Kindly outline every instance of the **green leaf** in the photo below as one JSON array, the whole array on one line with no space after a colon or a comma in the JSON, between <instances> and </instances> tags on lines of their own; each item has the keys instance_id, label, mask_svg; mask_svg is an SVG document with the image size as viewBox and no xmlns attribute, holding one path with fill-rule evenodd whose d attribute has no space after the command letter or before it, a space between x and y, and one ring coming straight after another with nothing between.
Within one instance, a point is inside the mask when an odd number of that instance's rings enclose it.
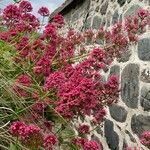
<instances>
[{"instance_id":1,"label":"green leaf","mask_svg":"<svg viewBox=\"0 0 150 150\"><path fill-rule=\"evenodd\" d=\"M69 142L66 141L62 144L64 144L68 147L67 148L69 147L69 150L80 150L79 147L78 147L75 145Z\"/></svg>"},{"instance_id":2,"label":"green leaf","mask_svg":"<svg viewBox=\"0 0 150 150\"><path fill-rule=\"evenodd\" d=\"M10 150L17 150L17 147L12 143L11 142L9 149Z\"/></svg>"},{"instance_id":3,"label":"green leaf","mask_svg":"<svg viewBox=\"0 0 150 150\"><path fill-rule=\"evenodd\" d=\"M18 3L22 0L12 0L16 3Z\"/></svg>"}]
</instances>

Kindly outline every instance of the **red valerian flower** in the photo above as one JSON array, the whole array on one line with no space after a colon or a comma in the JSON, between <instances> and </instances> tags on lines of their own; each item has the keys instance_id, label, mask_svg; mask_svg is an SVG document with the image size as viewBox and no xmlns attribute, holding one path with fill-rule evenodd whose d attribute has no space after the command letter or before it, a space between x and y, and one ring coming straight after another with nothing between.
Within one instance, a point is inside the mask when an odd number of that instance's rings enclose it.
<instances>
[{"instance_id":1,"label":"red valerian flower","mask_svg":"<svg viewBox=\"0 0 150 150\"><path fill-rule=\"evenodd\" d=\"M46 135L44 138L44 144L43 144L46 149L48 150L52 150L54 145L58 143L58 140L56 136L51 134L50 135Z\"/></svg>"},{"instance_id":2,"label":"red valerian flower","mask_svg":"<svg viewBox=\"0 0 150 150\"><path fill-rule=\"evenodd\" d=\"M85 134L89 133L90 129L89 125L83 124L81 125L79 125L78 132L81 134Z\"/></svg>"},{"instance_id":3,"label":"red valerian flower","mask_svg":"<svg viewBox=\"0 0 150 150\"><path fill-rule=\"evenodd\" d=\"M6 22L6 24L14 23L19 22L21 15L21 11L19 7L14 4L12 4L8 5L4 10L3 13L3 17Z\"/></svg>"},{"instance_id":4,"label":"red valerian flower","mask_svg":"<svg viewBox=\"0 0 150 150\"><path fill-rule=\"evenodd\" d=\"M140 9L138 12L138 16L142 19L143 19L149 15L149 12L148 11L144 9Z\"/></svg>"},{"instance_id":5,"label":"red valerian flower","mask_svg":"<svg viewBox=\"0 0 150 150\"><path fill-rule=\"evenodd\" d=\"M27 87L31 87L32 83L31 77L25 74L23 74L17 77L15 83L16 81L16 86L15 84L14 89L20 96L27 97L29 96L29 93L23 88L21 86Z\"/></svg>"},{"instance_id":6,"label":"red valerian flower","mask_svg":"<svg viewBox=\"0 0 150 150\"><path fill-rule=\"evenodd\" d=\"M42 133L40 128L37 126L33 124L30 124L28 125L23 122L19 121L14 121L16 122L13 122L9 129L10 133L14 136L18 137L21 141L24 144L28 146L33 143L34 143L34 141L36 142L37 146L40 146L43 139Z\"/></svg>"},{"instance_id":7,"label":"red valerian flower","mask_svg":"<svg viewBox=\"0 0 150 150\"><path fill-rule=\"evenodd\" d=\"M50 12L49 14L49 9L46 7L41 7L38 11L39 14L44 17L49 16Z\"/></svg>"},{"instance_id":8,"label":"red valerian flower","mask_svg":"<svg viewBox=\"0 0 150 150\"><path fill-rule=\"evenodd\" d=\"M96 123L101 123L104 119L104 118L106 115L106 109L102 108L104 109L97 110L99 111L95 113L97 114L95 114L93 122Z\"/></svg>"},{"instance_id":9,"label":"red valerian flower","mask_svg":"<svg viewBox=\"0 0 150 150\"><path fill-rule=\"evenodd\" d=\"M65 77L63 72L59 71L57 72L51 73L46 79L44 87L45 90L47 90L55 88L59 88L61 85L62 84L64 83Z\"/></svg>"},{"instance_id":10,"label":"red valerian flower","mask_svg":"<svg viewBox=\"0 0 150 150\"><path fill-rule=\"evenodd\" d=\"M84 138L79 138L81 137L77 138L76 138L72 140L72 143L76 145L84 150L102 150L102 144L101 143L99 144L94 140L88 140Z\"/></svg>"},{"instance_id":11,"label":"red valerian flower","mask_svg":"<svg viewBox=\"0 0 150 150\"><path fill-rule=\"evenodd\" d=\"M76 138L72 140L72 143L78 146L79 147L83 147L86 141L86 139L82 138Z\"/></svg>"},{"instance_id":12,"label":"red valerian flower","mask_svg":"<svg viewBox=\"0 0 150 150\"><path fill-rule=\"evenodd\" d=\"M25 128L25 123L21 121L15 121L17 122L13 122L10 127L9 130L12 135L17 137L22 135L22 131L23 133Z\"/></svg>"},{"instance_id":13,"label":"red valerian flower","mask_svg":"<svg viewBox=\"0 0 150 150\"><path fill-rule=\"evenodd\" d=\"M43 32L43 37L47 39L50 39L51 41L56 39L57 35L56 28L57 27L53 24L50 23L45 26L45 30Z\"/></svg>"},{"instance_id":14,"label":"red valerian flower","mask_svg":"<svg viewBox=\"0 0 150 150\"><path fill-rule=\"evenodd\" d=\"M102 150L100 146L96 141L92 140L88 141L87 140L84 144L83 149L86 150Z\"/></svg>"},{"instance_id":15,"label":"red valerian flower","mask_svg":"<svg viewBox=\"0 0 150 150\"><path fill-rule=\"evenodd\" d=\"M64 17L60 14L58 14L53 17L53 21L57 26L58 27L62 27L64 24Z\"/></svg>"},{"instance_id":16,"label":"red valerian flower","mask_svg":"<svg viewBox=\"0 0 150 150\"><path fill-rule=\"evenodd\" d=\"M51 64L51 62L49 56L45 55L44 56L40 58L36 64L35 68L34 66L33 68L33 72L36 74L43 74L44 76L48 76L50 73L51 66L50 68Z\"/></svg>"},{"instance_id":17,"label":"red valerian flower","mask_svg":"<svg viewBox=\"0 0 150 150\"><path fill-rule=\"evenodd\" d=\"M39 20L32 14L28 13L26 13L21 16L23 21L24 22L26 26L26 30L33 31L31 30L35 30L39 28L40 24Z\"/></svg>"},{"instance_id":18,"label":"red valerian flower","mask_svg":"<svg viewBox=\"0 0 150 150\"><path fill-rule=\"evenodd\" d=\"M141 135L140 140L143 145L148 146L150 147L150 131L144 131Z\"/></svg>"},{"instance_id":19,"label":"red valerian flower","mask_svg":"<svg viewBox=\"0 0 150 150\"><path fill-rule=\"evenodd\" d=\"M32 7L31 3L28 1L24 0L20 2L19 7L24 13L29 12L31 12L33 8Z\"/></svg>"},{"instance_id":20,"label":"red valerian flower","mask_svg":"<svg viewBox=\"0 0 150 150\"><path fill-rule=\"evenodd\" d=\"M17 51L20 57L22 58L26 58L26 57L29 53L30 49L29 44L29 38L27 37L22 37L19 42L16 46Z\"/></svg>"},{"instance_id":21,"label":"red valerian flower","mask_svg":"<svg viewBox=\"0 0 150 150\"><path fill-rule=\"evenodd\" d=\"M138 147L132 147L128 146L130 147L127 147L123 150L142 150Z\"/></svg>"}]
</instances>

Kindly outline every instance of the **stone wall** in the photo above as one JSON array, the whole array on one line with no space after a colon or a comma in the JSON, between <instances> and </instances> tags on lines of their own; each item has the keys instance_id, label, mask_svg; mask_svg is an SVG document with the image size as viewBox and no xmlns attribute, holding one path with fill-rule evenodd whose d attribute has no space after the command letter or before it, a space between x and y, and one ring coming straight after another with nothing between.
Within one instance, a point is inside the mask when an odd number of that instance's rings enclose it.
<instances>
[{"instance_id":1,"label":"stone wall","mask_svg":"<svg viewBox=\"0 0 150 150\"><path fill-rule=\"evenodd\" d=\"M141 36L137 46L130 46L128 53L123 56L118 60L114 60L109 71L104 75L108 76L113 73L117 74L120 78L121 91L118 103L111 106L108 110L108 116L106 121L104 124L103 130L100 128L97 129L92 137L93 139L100 140L103 144L104 150L123 150L125 146L129 145L134 146L141 146L143 150L147 150L147 148L141 145L139 141L138 137L142 132L146 130L150 130L150 28L147 26L147 31ZM78 30L82 31L88 28L98 29L100 25L107 27L112 26L117 21L121 21L126 17L130 15L135 15L138 9L141 8L150 9L150 0L142 0L144 1L136 0L85 0L78 4L73 7L64 13L65 18L67 23L67 27L72 27Z\"/></svg>"}]
</instances>

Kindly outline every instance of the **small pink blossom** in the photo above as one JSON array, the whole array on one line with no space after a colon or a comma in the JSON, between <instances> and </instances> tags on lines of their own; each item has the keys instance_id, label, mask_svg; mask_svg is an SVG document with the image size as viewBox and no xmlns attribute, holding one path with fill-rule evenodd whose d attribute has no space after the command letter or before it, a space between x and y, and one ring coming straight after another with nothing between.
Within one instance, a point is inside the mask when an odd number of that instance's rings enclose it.
<instances>
[{"instance_id":1,"label":"small pink blossom","mask_svg":"<svg viewBox=\"0 0 150 150\"><path fill-rule=\"evenodd\" d=\"M84 144L83 149L86 150L102 150L100 146L96 141L92 140L88 141L87 140Z\"/></svg>"},{"instance_id":2,"label":"small pink blossom","mask_svg":"<svg viewBox=\"0 0 150 150\"><path fill-rule=\"evenodd\" d=\"M42 16L47 17L45 16L49 16L50 12L49 14L49 11L47 7L41 7L38 11L38 13Z\"/></svg>"},{"instance_id":3,"label":"small pink blossom","mask_svg":"<svg viewBox=\"0 0 150 150\"><path fill-rule=\"evenodd\" d=\"M23 131L24 133L25 127L25 123L21 121L15 121L17 122L13 122L10 127L9 130L12 135L17 137L21 135L22 136Z\"/></svg>"},{"instance_id":4,"label":"small pink blossom","mask_svg":"<svg viewBox=\"0 0 150 150\"><path fill-rule=\"evenodd\" d=\"M141 135L140 140L142 144L146 146L150 146L150 131L144 131Z\"/></svg>"},{"instance_id":5,"label":"small pink blossom","mask_svg":"<svg viewBox=\"0 0 150 150\"><path fill-rule=\"evenodd\" d=\"M90 129L89 125L83 124L81 125L79 125L78 130L79 133L84 135L85 134L89 133Z\"/></svg>"},{"instance_id":6,"label":"small pink blossom","mask_svg":"<svg viewBox=\"0 0 150 150\"><path fill-rule=\"evenodd\" d=\"M33 8L32 7L31 3L28 1L24 0L20 2L19 7L22 11L26 13L27 12L31 12Z\"/></svg>"},{"instance_id":7,"label":"small pink blossom","mask_svg":"<svg viewBox=\"0 0 150 150\"><path fill-rule=\"evenodd\" d=\"M58 14L53 17L53 21L58 27L62 27L64 24L64 17L60 14Z\"/></svg>"},{"instance_id":8,"label":"small pink blossom","mask_svg":"<svg viewBox=\"0 0 150 150\"><path fill-rule=\"evenodd\" d=\"M56 145L58 142L58 140L56 136L51 134L52 135L46 135L44 138L44 147L48 150L52 150L54 145Z\"/></svg>"},{"instance_id":9,"label":"small pink blossom","mask_svg":"<svg viewBox=\"0 0 150 150\"><path fill-rule=\"evenodd\" d=\"M138 16L143 19L144 18L148 16L149 14L149 12L148 11L144 9L140 9L138 12Z\"/></svg>"}]
</instances>

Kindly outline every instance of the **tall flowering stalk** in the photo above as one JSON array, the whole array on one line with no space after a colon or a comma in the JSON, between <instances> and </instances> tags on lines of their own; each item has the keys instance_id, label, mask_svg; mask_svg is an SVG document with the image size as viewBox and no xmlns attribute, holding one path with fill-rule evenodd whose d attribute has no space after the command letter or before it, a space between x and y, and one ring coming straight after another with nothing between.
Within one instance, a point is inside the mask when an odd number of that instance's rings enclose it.
<instances>
[{"instance_id":1,"label":"tall flowering stalk","mask_svg":"<svg viewBox=\"0 0 150 150\"><path fill-rule=\"evenodd\" d=\"M12 122L9 129L9 133L22 145L27 148L35 150L42 148L49 150L57 148L62 149L102 150L102 145L93 140L87 138L96 127L102 125L107 113L106 108L113 103L117 102L119 93L119 80L116 75L112 75L105 81L104 81L100 71L107 69L115 57L119 57L126 51L129 45L137 42L138 38L138 33L144 32L145 27L148 23L148 12L144 10L139 11L138 16L131 18L127 18L124 23L118 23L113 26L111 30L106 30L102 27L97 31L95 32L90 29L82 33L80 33L70 29L66 35L62 35L59 31L62 30L65 23L63 16L59 14L55 16L52 21L46 25L42 34L38 33L40 26L39 20L31 13L32 9L30 2L22 0L19 5L11 4L5 8L1 17L2 19L1 24L5 29L0 32L0 42L3 43L1 47L2 54L6 54L5 50L7 46L7 53L9 53L9 58L7 61L7 65L2 64L3 75L8 77L10 89L17 99L17 101L11 101L12 97L3 94L3 98L10 103L9 107L14 114L3 118ZM94 47L89 51L85 44L90 39L94 44L97 40L101 40L104 44L98 47ZM38 12L38 13L44 17L49 16L49 10L45 7L41 7ZM6 58L2 57L3 61L5 64ZM10 47L13 47L13 53ZM87 123L87 116L89 120ZM82 118L83 123L80 122Z\"/></svg>"}]
</instances>

